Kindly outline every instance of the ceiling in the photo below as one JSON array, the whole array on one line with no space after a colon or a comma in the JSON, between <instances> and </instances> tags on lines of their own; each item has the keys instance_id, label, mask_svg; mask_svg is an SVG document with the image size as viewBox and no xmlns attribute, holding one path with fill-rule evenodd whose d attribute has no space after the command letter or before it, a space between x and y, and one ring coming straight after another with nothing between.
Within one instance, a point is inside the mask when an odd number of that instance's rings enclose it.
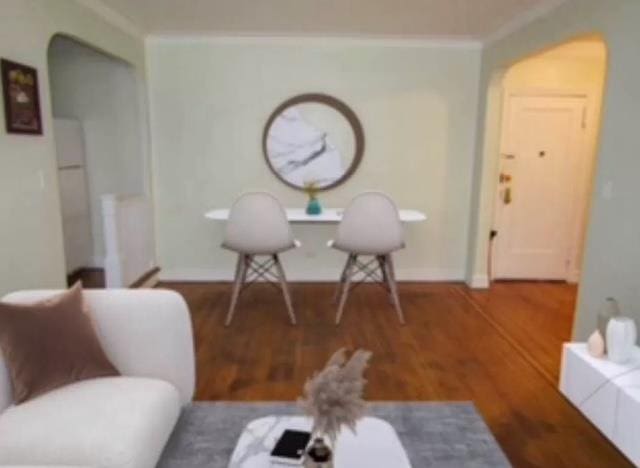
<instances>
[{"instance_id":1,"label":"ceiling","mask_svg":"<svg viewBox=\"0 0 640 468\"><path fill-rule=\"evenodd\" d=\"M133 23L147 34L212 34L245 35L322 35L468 39L483 39L518 21L559 2L559 0L100 0L104 5Z\"/></svg>"}]
</instances>

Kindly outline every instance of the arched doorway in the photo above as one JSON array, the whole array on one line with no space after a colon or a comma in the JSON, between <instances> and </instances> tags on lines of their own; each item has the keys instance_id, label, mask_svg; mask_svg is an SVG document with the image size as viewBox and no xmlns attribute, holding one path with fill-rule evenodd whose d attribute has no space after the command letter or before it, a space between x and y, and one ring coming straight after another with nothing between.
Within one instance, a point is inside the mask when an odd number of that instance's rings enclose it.
<instances>
[{"instance_id":1,"label":"arched doorway","mask_svg":"<svg viewBox=\"0 0 640 468\"><path fill-rule=\"evenodd\" d=\"M477 230L471 244L472 264L470 275L472 286L489 288L483 291L471 291L472 296L483 304L482 311L524 349L553 380L557 379L562 343L572 338L578 286L588 222L599 141L601 114L607 67L607 48L602 38L593 36L572 40L523 59L495 72L488 91L481 165L483 172L477 194L481 200L475 221ZM516 303L515 298L527 298L527 306L500 308L492 304Z\"/></svg>"},{"instance_id":2,"label":"arched doorway","mask_svg":"<svg viewBox=\"0 0 640 468\"><path fill-rule=\"evenodd\" d=\"M101 197L106 194L144 194L146 187L146 172L144 153L144 143L138 81L133 68L126 62L67 36L57 34L51 40L48 52L49 74L57 154L58 174L62 213L67 274L70 283L82 278L86 286L104 287L105 239Z\"/></svg>"}]
</instances>

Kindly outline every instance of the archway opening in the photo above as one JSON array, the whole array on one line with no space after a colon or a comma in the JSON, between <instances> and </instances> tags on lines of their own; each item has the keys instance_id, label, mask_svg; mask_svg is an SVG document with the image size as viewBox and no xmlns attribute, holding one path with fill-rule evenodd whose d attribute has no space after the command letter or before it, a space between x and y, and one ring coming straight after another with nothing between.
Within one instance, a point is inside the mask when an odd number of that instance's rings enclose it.
<instances>
[{"instance_id":1,"label":"archway opening","mask_svg":"<svg viewBox=\"0 0 640 468\"><path fill-rule=\"evenodd\" d=\"M571 339L586 236L588 229L592 190L598 152L603 100L607 71L607 47L601 36L589 36L572 40L519 60L503 70L497 70L490 85L487 102L480 195L485 202L479 211L475 250L476 274L488 280L489 289L484 294L489 302L493 296L508 301L511 295L531 296L531 308L498 312L487 306L487 312L535 359L554 380L558 375L561 344ZM554 331L535 341L530 338L535 327Z\"/></svg>"},{"instance_id":2,"label":"archway opening","mask_svg":"<svg viewBox=\"0 0 640 468\"><path fill-rule=\"evenodd\" d=\"M48 62L61 204L67 276L70 284L81 278L86 286L101 287L105 285L106 239L102 203L102 197L107 194L141 194L145 192L145 166L142 123L138 81L133 67L124 61L65 35L57 35L52 38L48 51Z\"/></svg>"}]
</instances>

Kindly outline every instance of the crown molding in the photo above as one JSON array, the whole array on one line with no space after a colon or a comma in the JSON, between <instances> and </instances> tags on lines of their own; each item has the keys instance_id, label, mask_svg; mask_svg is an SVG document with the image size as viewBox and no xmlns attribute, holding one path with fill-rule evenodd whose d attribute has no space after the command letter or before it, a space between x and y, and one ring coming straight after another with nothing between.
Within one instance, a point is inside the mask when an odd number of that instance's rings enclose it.
<instances>
[{"instance_id":1,"label":"crown molding","mask_svg":"<svg viewBox=\"0 0 640 468\"><path fill-rule=\"evenodd\" d=\"M548 0L539 6L528 10L517 16L497 30L483 37L461 36L439 36L421 35L413 36L391 35L369 35L329 33L322 34L303 32L295 32L283 34L271 33L216 31L188 32L174 31L163 31L148 33L128 18L108 6L100 0L73 0L78 4L90 10L111 24L131 35L144 39L150 43L176 42L195 43L243 44L290 45L336 45L398 47L479 49L503 39L514 33L540 18L545 17L568 0Z\"/></svg>"},{"instance_id":2,"label":"crown molding","mask_svg":"<svg viewBox=\"0 0 640 468\"><path fill-rule=\"evenodd\" d=\"M539 6L530 9L517 16L494 32L485 37L482 41L485 47L503 39L518 31L539 19L548 15L565 3L568 0L548 0Z\"/></svg>"},{"instance_id":3,"label":"crown molding","mask_svg":"<svg viewBox=\"0 0 640 468\"><path fill-rule=\"evenodd\" d=\"M436 36L418 36L412 37L390 36L340 35L312 35L303 33L282 35L270 34L261 35L250 33L197 33L166 32L151 34L145 37L148 44L179 43L194 44L201 43L227 45L254 45L297 46L301 45L310 46L356 46L369 47L373 46L384 47L444 48L481 49L483 45L481 41L473 38L463 38Z\"/></svg>"},{"instance_id":4,"label":"crown molding","mask_svg":"<svg viewBox=\"0 0 640 468\"><path fill-rule=\"evenodd\" d=\"M118 28L128 34L141 39L145 37L143 30L137 25L126 17L122 15L106 5L100 0L75 0L76 3L90 10L110 24Z\"/></svg>"}]
</instances>

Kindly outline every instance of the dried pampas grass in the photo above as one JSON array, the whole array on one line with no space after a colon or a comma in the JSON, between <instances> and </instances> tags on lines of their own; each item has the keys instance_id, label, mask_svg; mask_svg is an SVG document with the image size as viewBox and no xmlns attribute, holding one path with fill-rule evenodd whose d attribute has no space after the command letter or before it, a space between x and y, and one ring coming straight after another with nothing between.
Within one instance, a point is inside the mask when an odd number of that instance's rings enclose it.
<instances>
[{"instance_id":1,"label":"dried pampas grass","mask_svg":"<svg viewBox=\"0 0 640 468\"><path fill-rule=\"evenodd\" d=\"M303 396L298 402L305 413L313 419L313 433L327 435L333 443L336 439L342 427L346 426L355 432L356 423L365 413L366 405L363 399L363 393L366 382L363 375L372 353L364 350L356 350L347 361L346 349L340 349L329 360L324 369L316 373L305 383Z\"/></svg>"}]
</instances>

